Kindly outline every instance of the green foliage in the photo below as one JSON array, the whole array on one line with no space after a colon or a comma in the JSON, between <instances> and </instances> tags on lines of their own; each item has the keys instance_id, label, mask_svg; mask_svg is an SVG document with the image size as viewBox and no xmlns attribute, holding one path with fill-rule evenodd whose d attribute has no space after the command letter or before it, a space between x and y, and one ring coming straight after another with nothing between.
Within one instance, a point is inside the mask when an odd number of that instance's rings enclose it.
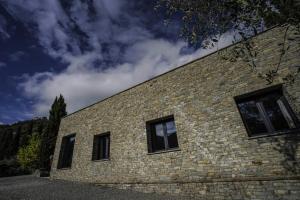
<instances>
[{"instance_id":1,"label":"green foliage","mask_svg":"<svg viewBox=\"0 0 300 200\"><path fill-rule=\"evenodd\" d=\"M47 128L43 131L42 138L42 147L41 152L40 167L49 171L51 167L52 157L54 153L55 148L56 140L58 134L61 118L67 115L66 109L66 105L64 101L64 99L62 95L60 95L59 98L56 97L53 103L49 112L49 120Z\"/></svg>"},{"instance_id":2,"label":"green foliage","mask_svg":"<svg viewBox=\"0 0 300 200\"><path fill-rule=\"evenodd\" d=\"M17 159L19 163L23 169L33 170L38 168L40 157L41 138L40 138L39 134L35 133L29 138L29 140L28 145L24 146L20 148L17 154Z\"/></svg>"},{"instance_id":3,"label":"green foliage","mask_svg":"<svg viewBox=\"0 0 300 200\"><path fill-rule=\"evenodd\" d=\"M47 121L49 121L45 118L39 118L37 119L19 122L11 125L4 125L0 126L0 161L6 159L10 159L16 156L17 153L20 147L25 146L28 144L29 139L33 133L33 132L37 133L41 135L42 134L42 130L47 126Z\"/></svg>"},{"instance_id":4,"label":"green foliage","mask_svg":"<svg viewBox=\"0 0 300 200\"><path fill-rule=\"evenodd\" d=\"M24 148L28 145L33 134L34 133L38 135L42 135L42 130L45 129L48 119L44 118L37 119L19 122L11 125L4 125L0 126L0 177L5 176L10 176L26 174L29 172L27 169L22 169L17 159L17 154L22 147L24 156Z\"/></svg>"},{"instance_id":5,"label":"green foliage","mask_svg":"<svg viewBox=\"0 0 300 200\"><path fill-rule=\"evenodd\" d=\"M243 38L257 33L264 28L272 27L272 26L286 23L295 26L300 24L300 0L231 0L158 0L156 9L162 8L166 15L166 19L169 20L173 17L181 16L182 28L182 36L192 43L202 42L204 40L208 40L203 45L203 47L213 46L218 40L219 35L229 30L235 29L240 33Z\"/></svg>"},{"instance_id":6,"label":"green foliage","mask_svg":"<svg viewBox=\"0 0 300 200\"><path fill-rule=\"evenodd\" d=\"M4 177L11 176L22 175L27 174L30 172L26 170L21 168L19 164L15 158L10 158L12 159L8 159L0 160L0 177Z\"/></svg>"},{"instance_id":7,"label":"green foliage","mask_svg":"<svg viewBox=\"0 0 300 200\"><path fill-rule=\"evenodd\" d=\"M226 56L222 55L222 58L234 62L238 60L244 61L261 78L265 80L267 84L272 84L275 78L279 78L288 84L292 84L297 76L300 74L300 66L293 66L297 69L286 75L280 75L279 70L284 56L288 50L291 42L300 45L300 0L210 0L157 0L157 4L156 9L162 8L166 15L166 19L169 20L175 15L176 19L181 15L181 22L182 36L191 43L196 45L200 45L204 48L209 48L214 46L219 40L220 35L228 31L236 30L242 40L241 44L235 46L231 52ZM258 53L255 49L250 37L266 29L278 25L284 25L286 29L283 39L279 44L281 48L277 66L272 66L270 70L261 72L257 72L257 57ZM293 32L290 37L287 37L289 32Z\"/></svg>"},{"instance_id":8,"label":"green foliage","mask_svg":"<svg viewBox=\"0 0 300 200\"><path fill-rule=\"evenodd\" d=\"M41 168L45 169L50 170L51 163L51 159L53 155L57 136L61 118L66 115L66 106L64 99L62 95L60 95L59 98L56 97L53 103L49 112L49 120L46 118L37 119L20 122L10 125L0 125L0 168L2 171L0 174L2 176L24 173L26 171L20 171L17 165L12 166L5 164L1 164L1 160L15 160L16 155L23 169L27 169L31 170ZM38 144L42 147L40 149L37 154ZM9 173L5 172L9 171Z\"/></svg>"},{"instance_id":9,"label":"green foliage","mask_svg":"<svg viewBox=\"0 0 300 200\"><path fill-rule=\"evenodd\" d=\"M219 53L222 59L231 61L232 62L236 62L237 60L241 60L245 62L252 70L254 72L258 75L258 77L266 81L266 84L271 84L277 79L282 80L286 84L290 85L294 83L296 79L300 74L300 66L296 64L297 65L291 65L288 73L280 73L280 68L283 62L284 57L289 50L291 46L300 45L300 24L297 26L286 24L282 27L284 30L282 41L278 41L279 50L278 51L279 54L276 59L277 63L273 65L267 65L260 62L256 62L258 61L257 57L258 57L259 52L253 39L251 38L244 38L240 43L229 49L226 49Z\"/></svg>"}]
</instances>

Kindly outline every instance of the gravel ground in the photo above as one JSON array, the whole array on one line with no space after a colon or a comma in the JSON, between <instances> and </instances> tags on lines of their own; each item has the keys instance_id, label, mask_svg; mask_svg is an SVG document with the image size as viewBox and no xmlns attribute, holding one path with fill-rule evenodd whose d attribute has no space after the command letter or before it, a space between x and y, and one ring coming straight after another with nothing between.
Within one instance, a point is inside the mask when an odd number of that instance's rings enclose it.
<instances>
[{"instance_id":1,"label":"gravel ground","mask_svg":"<svg viewBox=\"0 0 300 200\"><path fill-rule=\"evenodd\" d=\"M47 178L40 178L32 176L17 176L19 177L0 178L0 200L84 200L123 200L127 199L134 200L156 200L160 199L169 200L183 200L187 198L173 197L154 194L146 194L132 191L128 190L121 190L103 187L96 186L89 184L73 182L56 180L50 180Z\"/></svg>"}]
</instances>

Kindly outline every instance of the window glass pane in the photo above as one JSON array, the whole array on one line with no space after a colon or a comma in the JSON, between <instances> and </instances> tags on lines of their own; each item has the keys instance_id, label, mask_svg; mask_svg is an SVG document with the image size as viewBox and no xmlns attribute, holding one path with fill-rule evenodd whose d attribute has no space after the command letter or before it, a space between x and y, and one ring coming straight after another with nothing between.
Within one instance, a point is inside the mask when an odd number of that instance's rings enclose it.
<instances>
[{"instance_id":1,"label":"window glass pane","mask_svg":"<svg viewBox=\"0 0 300 200\"><path fill-rule=\"evenodd\" d=\"M99 139L99 153L98 151L99 156L98 154L98 159L103 159L104 150L103 149L104 144L102 143L104 143L102 138L101 137L97 138Z\"/></svg>"},{"instance_id":2,"label":"window glass pane","mask_svg":"<svg viewBox=\"0 0 300 200\"><path fill-rule=\"evenodd\" d=\"M153 152L163 150L167 150L169 149L178 147L178 143L176 129L174 118L173 116L167 116L169 117L164 117L160 119L157 119L151 122L151 121L146 123L147 134L148 146L148 150L149 152Z\"/></svg>"},{"instance_id":3,"label":"window glass pane","mask_svg":"<svg viewBox=\"0 0 300 200\"><path fill-rule=\"evenodd\" d=\"M153 136L156 136L152 138L153 140L153 146L154 150L161 150L165 149L164 134L163 128L163 124L155 124L155 135Z\"/></svg>"},{"instance_id":4,"label":"window glass pane","mask_svg":"<svg viewBox=\"0 0 300 200\"><path fill-rule=\"evenodd\" d=\"M100 158L98 158L99 156L98 157L99 147L99 140L97 136L94 136L93 146L92 159L92 160L96 160Z\"/></svg>"},{"instance_id":5,"label":"window glass pane","mask_svg":"<svg viewBox=\"0 0 300 200\"><path fill-rule=\"evenodd\" d=\"M267 116L270 120L276 132L277 131L289 129L289 126L277 102L277 100L283 95L281 95L277 93L273 93L261 98L261 100L266 111Z\"/></svg>"},{"instance_id":6,"label":"window glass pane","mask_svg":"<svg viewBox=\"0 0 300 200\"><path fill-rule=\"evenodd\" d=\"M75 137L73 136L71 137L70 138L70 143L74 143L75 139Z\"/></svg>"},{"instance_id":7,"label":"window glass pane","mask_svg":"<svg viewBox=\"0 0 300 200\"><path fill-rule=\"evenodd\" d=\"M279 131L284 131L298 127L298 121L284 96L282 90L281 85L261 91L257 91L252 94L245 95L245 99L241 100L242 97L239 97L239 102L237 102L240 112L250 134L256 134L267 133L271 134L275 133Z\"/></svg>"},{"instance_id":8,"label":"window glass pane","mask_svg":"<svg viewBox=\"0 0 300 200\"><path fill-rule=\"evenodd\" d=\"M268 132L263 120L262 115L261 117L257 108L256 103L255 101L247 101L245 102L239 103L238 106L242 116L252 136L253 135L254 135Z\"/></svg>"},{"instance_id":9,"label":"window glass pane","mask_svg":"<svg viewBox=\"0 0 300 200\"><path fill-rule=\"evenodd\" d=\"M106 156L107 144L106 140L107 136L103 136L102 138L101 136L101 154L99 155L101 155L100 159L106 159L107 157Z\"/></svg>"},{"instance_id":10,"label":"window glass pane","mask_svg":"<svg viewBox=\"0 0 300 200\"><path fill-rule=\"evenodd\" d=\"M66 150L66 155L65 153L66 159L65 157L66 163L66 167L70 167L72 162L73 150L74 149L75 137L73 136L69 138Z\"/></svg>"},{"instance_id":11,"label":"window glass pane","mask_svg":"<svg viewBox=\"0 0 300 200\"><path fill-rule=\"evenodd\" d=\"M167 136L168 140L169 148L174 148L178 147L177 135L176 134L176 129L174 121L169 121L171 122L166 122L166 126Z\"/></svg>"},{"instance_id":12,"label":"window glass pane","mask_svg":"<svg viewBox=\"0 0 300 200\"><path fill-rule=\"evenodd\" d=\"M96 136L95 135L95 140L93 150L93 160L108 159L109 157L109 141L110 135L100 135Z\"/></svg>"},{"instance_id":13,"label":"window glass pane","mask_svg":"<svg viewBox=\"0 0 300 200\"><path fill-rule=\"evenodd\" d=\"M61 152L59 160L58 168L62 168L71 167L72 161L73 152L75 140L75 135L71 135L73 136L67 136L63 137L62 141Z\"/></svg>"}]
</instances>

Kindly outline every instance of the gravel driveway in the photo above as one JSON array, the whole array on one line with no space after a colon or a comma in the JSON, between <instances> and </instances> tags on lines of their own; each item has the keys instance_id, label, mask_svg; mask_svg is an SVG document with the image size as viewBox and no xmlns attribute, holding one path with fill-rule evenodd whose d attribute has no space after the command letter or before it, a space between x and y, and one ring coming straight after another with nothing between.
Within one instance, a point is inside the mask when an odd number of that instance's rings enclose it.
<instances>
[{"instance_id":1,"label":"gravel driveway","mask_svg":"<svg viewBox=\"0 0 300 200\"><path fill-rule=\"evenodd\" d=\"M32 176L17 176L19 177L0 178L0 200L82 200L123 200L127 199L134 200L155 200L159 199L170 200L182 200L186 198L184 198L165 196L154 194L147 194L126 190L121 190L96 186L89 184L69 182L70 181L50 180L47 178L40 178Z\"/></svg>"}]
</instances>

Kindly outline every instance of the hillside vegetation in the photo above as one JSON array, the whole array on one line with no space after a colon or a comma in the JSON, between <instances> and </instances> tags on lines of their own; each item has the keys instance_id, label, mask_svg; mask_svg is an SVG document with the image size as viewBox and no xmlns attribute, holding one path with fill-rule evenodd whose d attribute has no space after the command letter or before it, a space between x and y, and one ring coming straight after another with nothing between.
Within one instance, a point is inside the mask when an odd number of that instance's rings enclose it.
<instances>
[{"instance_id":1,"label":"hillside vegetation","mask_svg":"<svg viewBox=\"0 0 300 200\"><path fill-rule=\"evenodd\" d=\"M17 175L31 173L38 169L42 172L43 176L49 175L57 137L61 118L67 115L65 102L63 96L56 97L49 111L49 115L48 119L44 117L20 122L10 125L0 125L0 177Z\"/></svg>"},{"instance_id":2,"label":"hillside vegetation","mask_svg":"<svg viewBox=\"0 0 300 200\"><path fill-rule=\"evenodd\" d=\"M19 122L11 125L1 125L0 128L0 176L8 176L21 174L25 173L29 173L30 171L21 167L17 159L17 154L20 149L26 147L29 143L30 140L33 135L38 135L41 137L43 132L46 128L48 124L47 118L39 118L31 120Z\"/></svg>"}]
</instances>

